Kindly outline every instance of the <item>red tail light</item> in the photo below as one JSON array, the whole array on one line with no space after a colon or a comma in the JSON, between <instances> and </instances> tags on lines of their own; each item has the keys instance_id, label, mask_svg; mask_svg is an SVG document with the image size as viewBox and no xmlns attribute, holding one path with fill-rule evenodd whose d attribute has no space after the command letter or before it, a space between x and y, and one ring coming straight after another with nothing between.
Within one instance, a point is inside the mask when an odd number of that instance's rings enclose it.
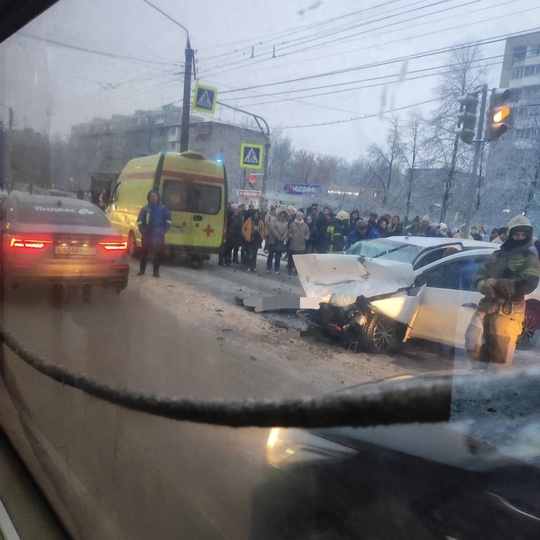
<instances>
[{"instance_id":1,"label":"red tail light","mask_svg":"<svg viewBox=\"0 0 540 540\"><path fill-rule=\"evenodd\" d=\"M38 239L30 239L14 237L10 239L9 246L12 248L35 249L43 249L47 245L52 243L52 240Z\"/></svg>"},{"instance_id":2,"label":"red tail light","mask_svg":"<svg viewBox=\"0 0 540 540\"><path fill-rule=\"evenodd\" d=\"M103 247L105 250L110 251L127 251L127 241L109 241L105 242L99 242L99 245Z\"/></svg>"}]
</instances>

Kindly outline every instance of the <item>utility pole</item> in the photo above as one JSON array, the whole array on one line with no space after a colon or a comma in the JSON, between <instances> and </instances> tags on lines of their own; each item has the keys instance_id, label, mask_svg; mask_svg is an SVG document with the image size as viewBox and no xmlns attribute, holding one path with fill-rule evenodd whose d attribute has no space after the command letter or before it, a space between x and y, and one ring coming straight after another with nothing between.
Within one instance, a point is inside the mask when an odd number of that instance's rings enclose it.
<instances>
[{"instance_id":1,"label":"utility pole","mask_svg":"<svg viewBox=\"0 0 540 540\"><path fill-rule=\"evenodd\" d=\"M194 59L194 52L190 44L189 35L188 33L187 43L185 51L185 69L183 95L183 100L181 126L180 147L180 152L186 152L189 148L189 135L190 113L191 80L192 70L192 66Z\"/></svg>"},{"instance_id":2,"label":"utility pole","mask_svg":"<svg viewBox=\"0 0 540 540\"><path fill-rule=\"evenodd\" d=\"M8 124L7 141L7 151L5 155L5 173L4 180L5 188L10 194L13 188L12 154L13 150L13 136L14 114L13 108L9 106L8 110L9 114Z\"/></svg>"},{"instance_id":3,"label":"utility pole","mask_svg":"<svg viewBox=\"0 0 540 540\"><path fill-rule=\"evenodd\" d=\"M472 170L469 185L469 190L467 202L466 221L465 225L464 238L468 239L470 230L474 203L476 199L475 195L478 188L478 170L482 151L484 128L484 122L486 110L487 92L487 84L482 85L481 95L480 110L477 129L476 138L474 142L474 154Z\"/></svg>"},{"instance_id":4,"label":"utility pole","mask_svg":"<svg viewBox=\"0 0 540 540\"><path fill-rule=\"evenodd\" d=\"M192 67L194 72L194 52L191 48L188 29L149 1L150 0L144 0L144 2L163 15L186 32L187 36L187 40L185 52L185 70L183 94L180 146L180 152L188 151L189 141L190 104Z\"/></svg>"}]
</instances>

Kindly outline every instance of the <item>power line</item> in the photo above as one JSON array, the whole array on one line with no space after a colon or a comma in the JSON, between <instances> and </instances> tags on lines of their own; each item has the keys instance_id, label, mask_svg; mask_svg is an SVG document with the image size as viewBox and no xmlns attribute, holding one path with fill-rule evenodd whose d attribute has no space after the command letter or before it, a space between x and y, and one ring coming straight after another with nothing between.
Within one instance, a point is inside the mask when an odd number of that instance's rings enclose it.
<instances>
[{"instance_id":1,"label":"power line","mask_svg":"<svg viewBox=\"0 0 540 540\"><path fill-rule=\"evenodd\" d=\"M129 61L137 63L150 64L157 64L169 66L177 66L180 64L176 62L167 62L159 61L154 59L150 60L151 59L146 60L129 56L112 53L105 51L95 50L80 46L51 39L20 32L19 35L26 38L35 40L45 42L51 45L84 52L95 54L115 59Z\"/></svg>"},{"instance_id":2,"label":"power line","mask_svg":"<svg viewBox=\"0 0 540 540\"><path fill-rule=\"evenodd\" d=\"M442 31L447 32L453 30L460 29L479 24L475 21L467 24L460 24L454 27L446 28ZM434 31L406 37L409 40L415 39L419 37L424 37L435 34L440 34L441 30L434 30ZM342 54L341 51L324 56L319 56L307 61L319 61ZM402 42L401 38L389 41L378 43L380 47ZM498 8L507 4L514 4L516 0L507 0L494 6L490 6L490 8ZM484 23L506 17L507 17L506 13L481 21ZM455 14L451 16L443 17L429 22L432 23L441 22L450 18L455 18ZM298 63L306 63L305 59L294 62L290 62L286 65L289 67ZM468 14L476 13L487 10L485 8L480 8L480 9L469 11ZM522 13L535 10L540 9L540 5L523 11ZM425 25L425 22L414 25L409 25L407 29ZM349 50L348 53L364 50L364 46L357 49ZM245 74L255 70L247 70L243 69L241 73ZM272 66L281 68L284 66Z\"/></svg>"},{"instance_id":3,"label":"power line","mask_svg":"<svg viewBox=\"0 0 540 540\"><path fill-rule=\"evenodd\" d=\"M333 88L348 85L381 80L386 80L383 84L387 84L387 79L396 79L396 74L393 74L370 77L365 79L331 84L293 90L286 90L272 93L260 94L256 97L271 97L286 94L304 92L328 88ZM413 80L420 78L442 74L439 72L425 75L422 77L416 77L409 79L409 75L423 73L431 71L452 68L461 64L454 63L418 69L407 72L407 80ZM503 58L505 55L497 55L489 57L481 58L473 62L480 63ZM250 99L255 99L255 96L236 96L234 101ZM364 88L361 86L340 90L346 92ZM319 94L323 96L328 94ZM398 81L389 81L392 82L400 82Z\"/></svg>"},{"instance_id":4,"label":"power line","mask_svg":"<svg viewBox=\"0 0 540 540\"><path fill-rule=\"evenodd\" d=\"M272 33L264 35L259 39L263 39L273 37L284 37L292 35L337 21L346 18L363 13L381 7L385 7L400 1L402 0L391 0L380 4L332 18L302 26L295 29ZM250 45L245 47L217 55L212 55L211 59L216 59L235 54L244 51L249 52L253 46L253 40L249 39L227 44L225 46L237 43L242 43L247 42L251 43ZM215 48L222 48L225 45L220 45L200 50L209 50ZM413 5L427 1L425 0L420 0L410 5ZM259 41L256 45L264 45L264 41Z\"/></svg>"},{"instance_id":5,"label":"power line","mask_svg":"<svg viewBox=\"0 0 540 540\"><path fill-rule=\"evenodd\" d=\"M483 39L456 46L452 46L420 52L413 55L400 57L379 62L375 62L352 67L295 78L282 81L267 83L221 92L222 95L232 93L266 87L305 81L320 78L358 71L374 67L379 67L416 59L443 54L476 46L485 45L499 42L518 35L525 35L539 29L537 28L526 31Z\"/></svg>"},{"instance_id":6,"label":"power line","mask_svg":"<svg viewBox=\"0 0 540 540\"><path fill-rule=\"evenodd\" d=\"M359 33L314 45L283 53L278 56L281 58L316 48L334 43L338 41L344 41L352 38L386 29L396 25L418 19L420 17L424 17L447 11L481 1L483 0L469 0L464 4L457 6L451 7L435 12L413 17L412 19L407 19L403 21L398 21L379 27L365 30ZM347 29L348 30L361 26L368 26L376 22L417 10L426 8L441 3L445 3L453 0L441 0L434 5L420 7L395 15L388 15L374 21L368 21ZM298 45L300 45L326 37L318 35L317 37L308 39ZM226 67L238 64L247 60L239 60L219 67ZM230 69L225 71L219 71L216 73L206 72L206 75L217 75L232 71ZM251 62L254 64L267 61L271 59L270 57ZM282 50L293 47L292 45L279 49ZM342 32L340 31L330 35Z\"/></svg>"},{"instance_id":7,"label":"power line","mask_svg":"<svg viewBox=\"0 0 540 540\"><path fill-rule=\"evenodd\" d=\"M352 122L353 121L362 120L379 117L384 115L390 113L402 110L408 109L435 102L440 101L439 98L435 98L417 103L395 108L384 111L380 113L369 114L360 116L353 118L316 124L303 125L291 126L279 126L273 129L297 129L311 127L319 127Z\"/></svg>"}]
</instances>

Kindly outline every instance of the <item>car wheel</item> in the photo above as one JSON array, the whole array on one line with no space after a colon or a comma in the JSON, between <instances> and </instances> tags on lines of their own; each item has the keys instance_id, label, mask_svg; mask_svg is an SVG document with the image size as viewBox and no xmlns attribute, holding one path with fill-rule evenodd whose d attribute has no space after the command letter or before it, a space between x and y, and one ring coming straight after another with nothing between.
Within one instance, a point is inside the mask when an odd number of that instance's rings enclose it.
<instances>
[{"instance_id":1,"label":"car wheel","mask_svg":"<svg viewBox=\"0 0 540 540\"><path fill-rule=\"evenodd\" d=\"M540 337L540 331L533 329L536 327L535 322L532 316L526 315L524 320L523 327L523 331L520 335L517 340L517 348L524 350L528 350L536 346Z\"/></svg>"},{"instance_id":2,"label":"car wheel","mask_svg":"<svg viewBox=\"0 0 540 540\"><path fill-rule=\"evenodd\" d=\"M135 235L133 231L130 231L128 237L128 253L131 257L135 257L139 254L139 249L137 245Z\"/></svg>"},{"instance_id":3,"label":"car wheel","mask_svg":"<svg viewBox=\"0 0 540 540\"><path fill-rule=\"evenodd\" d=\"M203 261L201 257L195 256L191 258L191 264L192 268L197 269L201 269Z\"/></svg>"},{"instance_id":4,"label":"car wheel","mask_svg":"<svg viewBox=\"0 0 540 540\"><path fill-rule=\"evenodd\" d=\"M388 354L396 351L400 345L403 339L403 325L385 316L379 314L375 314L370 318L361 331L363 330L362 340L365 344L367 349L371 352Z\"/></svg>"}]
</instances>

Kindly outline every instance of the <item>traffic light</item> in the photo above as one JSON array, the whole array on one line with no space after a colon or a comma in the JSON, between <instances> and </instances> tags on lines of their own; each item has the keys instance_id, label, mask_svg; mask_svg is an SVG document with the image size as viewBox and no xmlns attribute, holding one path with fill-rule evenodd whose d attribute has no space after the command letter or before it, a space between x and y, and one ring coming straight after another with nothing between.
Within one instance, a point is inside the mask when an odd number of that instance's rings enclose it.
<instances>
[{"instance_id":1,"label":"traffic light","mask_svg":"<svg viewBox=\"0 0 540 540\"><path fill-rule=\"evenodd\" d=\"M493 141L497 139L507 131L509 116L511 112L511 108L506 103L510 98L512 93L510 89L493 89L490 98L490 102L487 115L486 140Z\"/></svg>"},{"instance_id":2,"label":"traffic light","mask_svg":"<svg viewBox=\"0 0 540 540\"><path fill-rule=\"evenodd\" d=\"M457 100L461 105L461 109L457 116L459 121L458 128L454 131L460 137L462 141L469 144L472 143L475 137L475 128L477 119L477 115L476 113L479 101L477 95L473 93L468 93L468 94L458 97Z\"/></svg>"}]
</instances>

